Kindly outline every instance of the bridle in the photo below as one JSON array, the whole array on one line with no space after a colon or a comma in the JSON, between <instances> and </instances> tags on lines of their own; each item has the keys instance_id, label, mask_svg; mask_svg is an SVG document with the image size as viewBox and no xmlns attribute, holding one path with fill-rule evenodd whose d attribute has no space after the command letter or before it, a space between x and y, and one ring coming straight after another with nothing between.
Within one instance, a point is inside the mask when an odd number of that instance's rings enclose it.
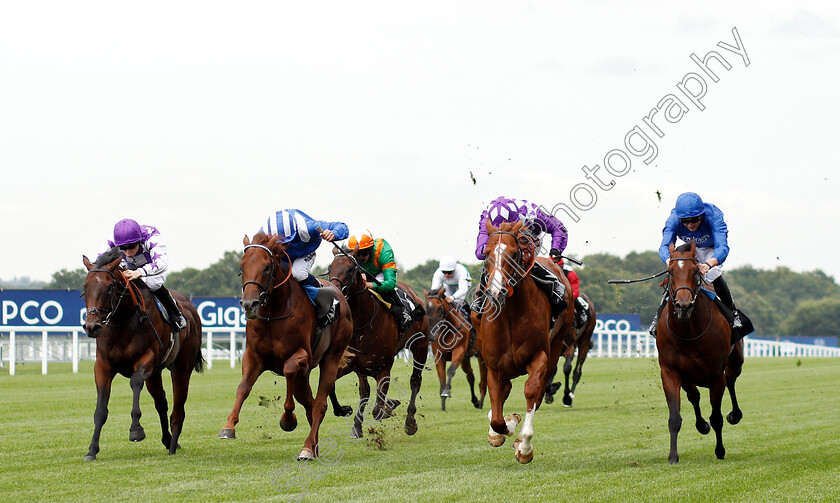
<instances>
[{"instance_id":1,"label":"bridle","mask_svg":"<svg viewBox=\"0 0 840 503\"><path fill-rule=\"evenodd\" d=\"M362 280L365 272L355 261L351 259L352 265L354 272L352 279L347 282L336 276L332 276L328 279L330 283L337 282L342 295L344 295L348 302L354 297L366 292L367 288ZM363 331L372 326L379 310L378 302L372 299L373 311L370 320L365 324L359 327L354 326L354 333ZM361 287L354 291L349 290L355 285L361 283Z\"/></svg>"},{"instance_id":2,"label":"bridle","mask_svg":"<svg viewBox=\"0 0 840 503\"><path fill-rule=\"evenodd\" d=\"M695 271L696 284L694 288L687 286L680 286L673 290L671 282L672 274L669 267L668 274L668 283L667 287L669 297L672 303L676 305L676 293L683 289L687 290L691 293L692 298L687 308L693 311L697 297L700 291L700 287L703 280L698 267ZM711 325L712 319L711 312L711 308L708 303L705 303L710 315L709 322L702 332L698 335L690 338L679 337L674 329L670 326L670 310L666 310L665 315L669 333L675 338L684 341L692 341L700 338L707 333ZM691 258L672 258L671 261L678 261L682 260L691 261L698 265L699 261L695 256Z\"/></svg>"},{"instance_id":3,"label":"bridle","mask_svg":"<svg viewBox=\"0 0 840 503\"><path fill-rule=\"evenodd\" d=\"M536 262L536 255L534 252L535 247L531 238L521 234L518 235L508 231L499 230L492 233L488 236L488 242L491 237L497 234L508 235L512 236L517 244L517 248L510 260L516 267L520 271L525 271L517 277L512 277L508 278L508 285L512 288L516 287L524 278L526 278ZM490 264L495 268L500 268L502 264ZM531 262L525 269L527 262Z\"/></svg>"},{"instance_id":4,"label":"bridle","mask_svg":"<svg viewBox=\"0 0 840 503\"><path fill-rule=\"evenodd\" d=\"M249 280L243 283L242 288L243 296L246 285L252 284L256 285L260 291L259 298L259 306L264 308L269 299L271 292L276 288L286 283L291 277L292 270L291 261L287 253L283 251L289 264L288 272L283 280L271 287L271 284L279 267L279 260L269 248L263 245L257 244L249 244L244 247L245 251L250 248L258 248L263 250L268 253L270 262L270 267L267 281L264 284L253 280ZM257 315L257 318L270 321L271 320L280 319L288 317L291 313L277 318L268 318Z\"/></svg>"},{"instance_id":5,"label":"bridle","mask_svg":"<svg viewBox=\"0 0 840 503\"><path fill-rule=\"evenodd\" d=\"M105 273L111 276L113 281L109 286L111 290L108 309L100 307L88 307L86 310L87 315L98 315L102 320L102 324L113 327L121 325L111 325L111 319L119 308L127 293L130 295L135 305L139 304L137 300L138 296L142 300L142 296L138 292L136 296L131 284L126 279L120 270L120 275L123 279L123 282L119 281L113 271L103 268L93 268L88 271L88 277L93 273ZM112 285L120 285L122 288L118 295L116 288ZM145 311L145 305L142 310ZM134 285L133 288L138 288Z\"/></svg>"}]
</instances>

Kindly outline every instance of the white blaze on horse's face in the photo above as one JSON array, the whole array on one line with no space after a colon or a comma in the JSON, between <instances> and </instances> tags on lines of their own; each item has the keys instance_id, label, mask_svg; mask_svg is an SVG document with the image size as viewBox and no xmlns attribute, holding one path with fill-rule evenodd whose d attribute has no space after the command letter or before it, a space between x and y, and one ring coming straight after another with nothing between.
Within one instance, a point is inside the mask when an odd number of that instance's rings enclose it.
<instances>
[{"instance_id":1,"label":"white blaze on horse's face","mask_svg":"<svg viewBox=\"0 0 840 503\"><path fill-rule=\"evenodd\" d=\"M684 265L684 260L678 260L678 267L681 269L683 269L685 264Z\"/></svg>"},{"instance_id":2,"label":"white blaze on horse's face","mask_svg":"<svg viewBox=\"0 0 840 503\"><path fill-rule=\"evenodd\" d=\"M503 271L501 270L501 266L504 262L504 252L507 247L504 243L500 243L493 249L494 272L490 280L489 289L491 296L498 299L505 285L505 279Z\"/></svg>"}]
</instances>

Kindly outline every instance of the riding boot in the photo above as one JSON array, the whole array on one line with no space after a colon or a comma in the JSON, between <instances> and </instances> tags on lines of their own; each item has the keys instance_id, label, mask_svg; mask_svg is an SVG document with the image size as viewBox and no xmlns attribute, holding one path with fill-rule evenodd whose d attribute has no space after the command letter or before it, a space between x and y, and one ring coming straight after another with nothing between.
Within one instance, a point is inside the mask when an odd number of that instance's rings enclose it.
<instances>
[{"instance_id":1,"label":"riding boot","mask_svg":"<svg viewBox=\"0 0 840 503\"><path fill-rule=\"evenodd\" d=\"M486 270L482 269L478 288L474 290L474 301L469 305L469 309L477 313L477 319L481 319L483 308L485 288L486 288L487 278Z\"/></svg>"},{"instance_id":2,"label":"riding boot","mask_svg":"<svg viewBox=\"0 0 840 503\"><path fill-rule=\"evenodd\" d=\"M574 302L575 306L575 328L578 329L582 328L588 320L588 311L589 307L585 300L581 297L577 297Z\"/></svg>"},{"instance_id":3,"label":"riding boot","mask_svg":"<svg viewBox=\"0 0 840 503\"><path fill-rule=\"evenodd\" d=\"M733 315L732 328L739 328L743 326L741 319L732 299L731 293L726 282L721 275L712 282L715 289L715 292L721 300L725 306L731 310Z\"/></svg>"},{"instance_id":4,"label":"riding boot","mask_svg":"<svg viewBox=\"0 0 840 503\"><path fill-rule=\"evenodd\" d=\"M657 334L656 333L657 324L663 310L667 302L668 295L667 290L663 290L663 295L655 316L653 319L649 328L649 333L655 338Z\"/></svg>"},{"instance_id":5,"label":"riding boot","mask_svg":"<svg viewBox=\"0 0 840 503\"><path fill-rule=\"evenodd\" d=\"M172 332L178 332L186 327L186 321L177 305L177 303L165 286L161 286L152 292L154 296L158 299L167 311Z\"/></svg>"},{"instance_id":6,"label":"riding boot","mask_svg":"<svg viewBox=\"0 0 840 503\"><path fill-rule=\"evenodd\" d=\"M552 323L567 306L565 299L565 285L553 274L548 269L536 262L531 270L531 274L538 284L548 295L552 310L551 315Z\"/></svg>"},{"instance_id":7,"label":"riding boot","mask_svg":"<svg viewBox=\"0 0 840 503\"><path fill-rule=\"evenodd\" d=\"M398 324L399 333L405 332L413 322L411 315L407 311L400 300L396 291L394 290L384 292L378 292L387 302L391 304L390 311L394 316Z\"/></svg>"}]
</instances>

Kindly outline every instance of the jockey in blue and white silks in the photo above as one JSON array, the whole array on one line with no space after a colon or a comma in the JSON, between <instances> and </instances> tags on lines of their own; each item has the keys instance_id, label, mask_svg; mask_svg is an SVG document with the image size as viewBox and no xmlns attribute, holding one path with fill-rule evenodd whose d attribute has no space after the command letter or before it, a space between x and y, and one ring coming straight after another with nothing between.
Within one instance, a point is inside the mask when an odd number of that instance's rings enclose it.
<instances>
[{"instance_id":1,"label":"jockey in blue and white silks","mask_svg":"<svg viewBox=\"0 0 840 503\"><path fill-rule=\"evenodd\" d=\"M488 219L496 228L504 222L513 223L523 221L528 232L538 244L544 233L549 233L553 236L549 256L559 258L567 245L568 235L565 227L559 219L540 210L536 204L524 200L500 196L492 201L481 214L475 252L477 259L486 260L485 247L489 238L486 227ZM552 323L567 306L565 299L565 285L554 274L539 263L535 263L530 274L547 293L552 307ZM483 268L480 280L480 284L471 307L480 313L484 307L483 291L486 284L486 274Z\"/></svg>"},{"instance_id":2,"label":"jockey in blue and white silks","mask_svg":"<svg viewBox=\"0 0 840 503\"><path fill-rule=\"evenodd\" d=\"M728 238L728 228L721 210L713 204L704 202L697 193L687 192L679 195L662 231L662 239L659 250L660 259L667 265L670 257L669 247L678 238L685 242L694 241L696 246L696 254L700 272L706 282L713 284L715 292L722 302L732 313L733 343L745 335L749 335L753 331L750 320L736 309L729 288L722 275L722 266L729 253ZM664 296L651 325L650 332L654 336L657 323L668 297Z\"/></svg>"},{"instance_id":3,"label":"jockey in blue and white silks","mask_svg":"<svg viewBox=\"0 0 840 503\"><path fill-rule=\"evenodd\" d=\"M121 266L128 270L124 274L127 280L142 279L155 296L166 309L169 315L172 331L178 331L186 327L186 322L175 301L164 285L165 280L169 272L169 261L166 246L157 228L149 225L141 225L131 219L124 219L115 224L113 240L108 240L100 252L99 256L112 249L118 247L122 254Z\"/></svg>"},{"instance_id":4,"label":"jockey in blue and white silks","mask_svg":"<svg viewBox=\"0 0 840 503\"><path fill-rule=\"evenodd\" d=\"M300 283L310 300L321 309L322 303L316 300L319 296L319 292L327 293L320 288L320 284L310 272L316 257L315 252L324 239L328 241L343 240L349 236L348 226L342 222L330 222L313 219L299 209L284 209L277 211L268 217L260 229L262 233L281 236L281 242L289 244L286 251L291 261L291 273L293 278ZM325 313L319 313L319 318Z\"/></svg>"}]
</instances>

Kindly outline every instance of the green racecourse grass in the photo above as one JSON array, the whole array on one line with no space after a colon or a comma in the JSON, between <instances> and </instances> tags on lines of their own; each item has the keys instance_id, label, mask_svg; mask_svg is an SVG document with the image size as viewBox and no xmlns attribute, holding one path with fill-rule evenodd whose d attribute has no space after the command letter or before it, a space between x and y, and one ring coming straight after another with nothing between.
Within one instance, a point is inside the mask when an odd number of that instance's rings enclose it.
<instances>
[{"instance_id":1,"label":"green racecourse grass","mask_svg":"<svg viewBox=\"0 0 840 503\"><path fill-rule=\"evenodd\" d=\"M655 359L589 359L573 408L543 404L535 419L535 459L523 466L514 459L511 439L495 450L487 443L489 397L482 412L471 407L463 373L458 371L446 412L440 411L436 373L425 371L418 413L419 432L410 438L402 430L406 401L393 385L391 396L404 400L397 417L373 424L381 446L367 438L357 442L347 439L348 424L328 411L320 439L333 438L331 457L343 456L330 467L318 461L300 464L291 460L300 450L308 430L301 406L296 406L299 428L288 434L277 426L282 403L259 406L259 395L274 397L285 392L284 380L272 374L263 374L243 408L236 441L216 438L232 406L241 371L220 360L203 374L193 374L181 451L170 457L161 443L158 421L149 394L144 390L141 401L146 440L137 444L128 441L131 396L127 378L116 378L97 461L83 462L92 435L95 394L91 362L82 363L79 374L71 374L69 365L53 364L47 377L40 375L40 364L19 366L17 376L0 373L0 501L19 503L27 501L287 501L300 491L304 501L617 501L696 502L840 501L840 443L838 418L840 359L748 359L737 387L744 418L738 426L724 425L725 461L714 457L714 433L703 437L695 430L691 408L682 395L683 426L679 439L680 463L668 465L667 410ZM338 393L344 403L358 403L356 377L348 376L339 381ZM524 413L523 378L516 380L505 411ZM393 372L401 386L408 388L409 366L399 359ZM701 389L704 416L709 416L708 391ZM280 492L274 487L297 481L306 483ZM724 397L724 415L730 410L729 398ZM168 370L164 380L171 404Z\"/></svg>"}]
</instances>

